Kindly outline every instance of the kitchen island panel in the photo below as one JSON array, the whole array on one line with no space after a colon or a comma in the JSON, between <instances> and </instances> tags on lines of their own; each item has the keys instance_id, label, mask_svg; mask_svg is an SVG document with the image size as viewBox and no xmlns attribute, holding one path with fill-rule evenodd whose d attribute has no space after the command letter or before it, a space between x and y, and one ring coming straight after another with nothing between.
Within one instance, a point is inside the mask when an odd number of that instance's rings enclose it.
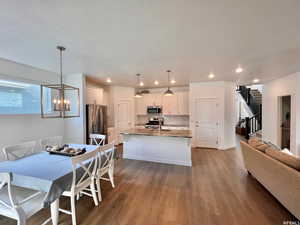
<instances>
[{"instance_id":1,"label":"kitchen island panel","mask_svg":"<svg viewBox=\"0 0 300 225\"><path fill-rule=\"evenodd\" d=\"M147 161L179 165L188 166L192 166L191 155L191 145L190 138L182 137L167 136L165 135L161 136L155 135L153 136L148 134L148 135L128 133L124 132L123 134L124 140L123 147L124 151L123 154L123 158L130 159Z\"/></svg>"}]
</instances>

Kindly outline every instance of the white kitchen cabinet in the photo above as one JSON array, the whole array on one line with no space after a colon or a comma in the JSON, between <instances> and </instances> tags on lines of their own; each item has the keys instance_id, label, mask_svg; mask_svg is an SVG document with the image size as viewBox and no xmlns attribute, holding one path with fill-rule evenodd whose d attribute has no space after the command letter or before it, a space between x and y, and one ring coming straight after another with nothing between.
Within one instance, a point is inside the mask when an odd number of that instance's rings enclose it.
<instances>
[{"instance_id":1,"label":"white kitchen cabinet","mask_svg":"<svg viewBox=\"0 0 300 225\"><path fill-rule=\"evenodd\" d=\"M176 92L175 95L171 96L163 96L162 100L163 110L163 114L166 115L178 115L178 98Z\"/></svg>"},{"instance_id":2,"label":"white kitchen cabinet","mask_svg":"<svg viewBox=\"0 0 300 225\"><path fill-rule=\"evenodd\" d=\"M189 115L189 92L185 91L187 92L179 92L175 94L177 94L178 102L178 114L181 115Z\"/></svg>"},{"instance_id":3,"label":"white kitchen cabinet","mask_svg":"<svg viewBox=\"0 0 300 225\"><path fill-rule=\"evenodd\" d=\"M183 91L179 92L175 92L175 96L163 96L163 94L162 93L158 93L144 94L142 98L137 98L136 101L136 114L139 115L147 115L147 107L150 106L162 106L163 114L166 115L189 115L189 92L187 91Z\"/></svg>"},{"instance_id":4,"label":"white kitchen cabinet","mask_svg":"<svg viewBox=\"0 0 300 225\"><path fill-rule=\"evenodd\" d=\"M136 98L136 114L139 115L147 115L147 106L148 102L147 101L148 97L143 96L142 98Z\"/></svg>"},{"instance_id":5,"label":"white kitchen cabinet","mask_svg":"<svg viewBox=\"0 0 300 225\"><path fill-rule=\"evenodd\" d=\"M162 106L162 94L160 93L154 93L156 94L151 94L151 97L150 97L152 101L152 106Z\"/></svg>"},{"instance_id":6,"label":"white kitchen cabinet","mask_svg":"<svg viewBox=\"0 0 300 225\"><path fill-rule=\"evenodd\" d=\"M109 127L108 130L107 139L109 144L110 143L114 141L116 141L115 128L113 127Z\"/></svg>"}]
</instances>

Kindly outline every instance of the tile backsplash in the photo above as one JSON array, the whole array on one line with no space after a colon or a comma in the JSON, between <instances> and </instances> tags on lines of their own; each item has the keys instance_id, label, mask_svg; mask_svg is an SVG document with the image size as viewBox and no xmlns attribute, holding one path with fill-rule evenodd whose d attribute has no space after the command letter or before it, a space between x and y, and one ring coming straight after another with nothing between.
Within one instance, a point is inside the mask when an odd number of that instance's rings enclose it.
<instances>
[{"instance_id":1,"label":"tile backsplash","mask_svg":"<svg viewBox=\"0 0 300 225\"><path fill-rule=\"evenodd\" d=\"M189 126L189 116L183 115L185 116L179 115L181 116L164 116L164 124L167 125L174 125L185 126ZM136 119L136 124L139 125L143 125L147 123L148 122L150 117L154 117L153 116L143 115L138 115Z\"/></svg>"}]
</instances>

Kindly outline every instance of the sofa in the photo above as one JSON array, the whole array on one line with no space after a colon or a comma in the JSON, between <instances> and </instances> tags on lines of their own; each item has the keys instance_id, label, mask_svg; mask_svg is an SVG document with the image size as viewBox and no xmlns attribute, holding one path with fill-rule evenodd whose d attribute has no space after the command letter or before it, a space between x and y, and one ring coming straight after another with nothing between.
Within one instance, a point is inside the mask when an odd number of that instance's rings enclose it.
<instances>
[{"instance_id":1,"label":"sofa","mask_svg":"<svg viewBox=\"0 0 300 225\"><path fill-rule=\"evenodd\" d=\"M281 155L286 153L277 150L265 143L261 142L260 141L260 145L249 142L247 143L241 140L241 148L245 166L249 174L250 174L255 178L284 206L297 218L300 220L300 158L299 158L293 156ZM257 144L259 142L256 140Z\"/></svg>"}]
</instances>

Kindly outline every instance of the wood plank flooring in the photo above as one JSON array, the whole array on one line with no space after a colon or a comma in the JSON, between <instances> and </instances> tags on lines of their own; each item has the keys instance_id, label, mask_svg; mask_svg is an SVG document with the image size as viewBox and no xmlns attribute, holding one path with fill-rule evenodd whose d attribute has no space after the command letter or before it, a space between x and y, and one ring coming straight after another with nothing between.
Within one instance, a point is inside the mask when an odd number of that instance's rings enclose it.
<instances>
[{"instance_id":1,"label":"wood plank flooring","mask_svg":"<svg viewBox=\"0 0 300 225\"><path fill-rule=\"evenodd\" d=\"M225 151L219 151L211 149L192 149L193 168L121 159L117 161L115 174L116 188L112 189L109 183L102 182L103 200L99 207L94 207L93 201L88 197L82 197L77 203L77 222L81 225L179 225L268 225L282 224L286 221L297 221L294 217L261 185L245 171L239 147ZM45 209L29 220L27 224L34 225L41 224L45 218L50 216L49 209ZM60 225L71 225L71 216L60 214ZM0 224L11 225L16 223L12 220L0 216ZM70 207L66 199L61 199L61 206Z\"/></svg>"}]
</instances>

